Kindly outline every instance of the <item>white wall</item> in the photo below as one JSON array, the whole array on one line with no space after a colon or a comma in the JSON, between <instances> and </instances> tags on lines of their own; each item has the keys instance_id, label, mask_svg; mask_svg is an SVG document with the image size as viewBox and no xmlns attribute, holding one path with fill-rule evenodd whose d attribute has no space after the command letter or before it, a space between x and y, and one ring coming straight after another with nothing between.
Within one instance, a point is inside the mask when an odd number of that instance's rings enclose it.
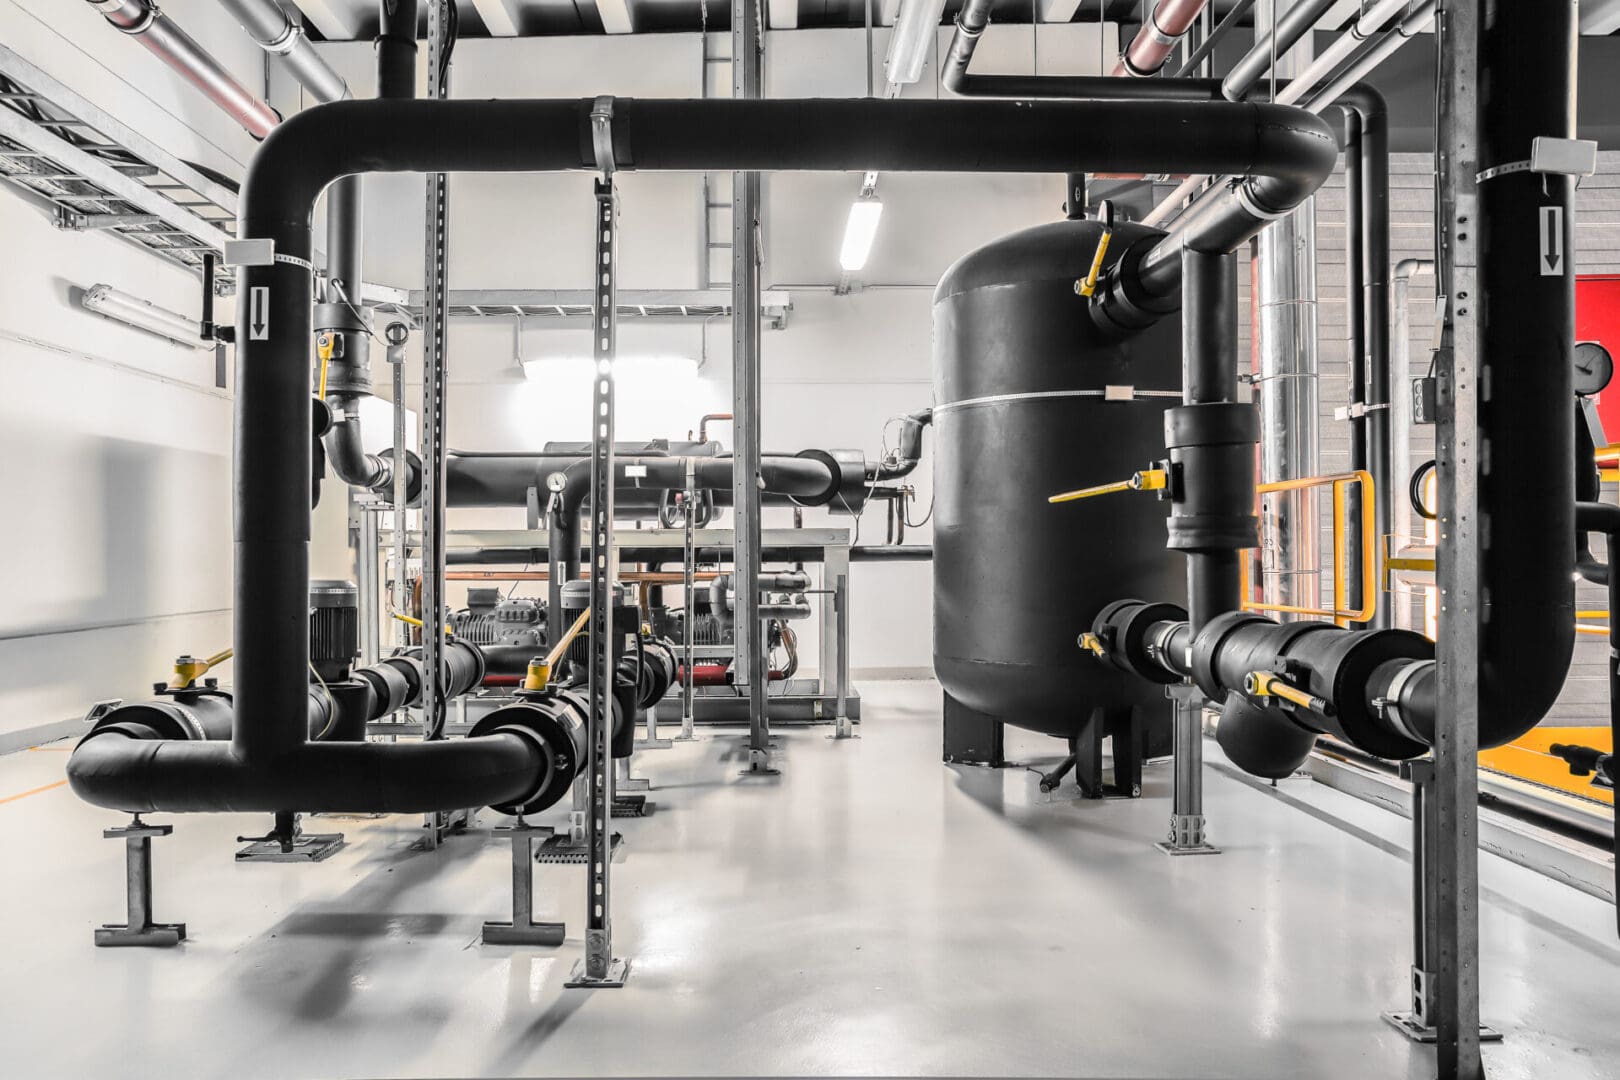
<instances>
[{"instance_id":1,"label":"white wall","mask_svg":"<svg viewBox=\"0 0 1620 1080\"><path fill-rule=\"evenodd\" d=\"M230 397L213 389L213 358L84 312L75 302L76 291L102 281L194 318L201 304L197 278L110 236L57 231L44 212L8 191L0 194L0 461L0 504L7 508L0 549L0 737L81 715L94 699L138 696L166 674L177 653L221 648L230 640ZM81 0L0 0L0 41L178 156L235 174L251 152L253 140ZM167 0L165 10L254 87L262 83L258 54L212 0Z\"/></svg>"}]
</instances>

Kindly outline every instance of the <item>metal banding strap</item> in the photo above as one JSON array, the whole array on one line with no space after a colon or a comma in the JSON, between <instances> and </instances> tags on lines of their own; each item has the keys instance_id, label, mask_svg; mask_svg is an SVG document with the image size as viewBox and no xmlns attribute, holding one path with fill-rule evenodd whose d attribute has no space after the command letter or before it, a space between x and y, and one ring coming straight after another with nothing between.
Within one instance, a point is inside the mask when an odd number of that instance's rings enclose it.
<instances>
[{"instance_id":1,"label":"metal banding strap","mask_svg":"<svg viewBox=\"0 0 1620 1080\"><path fill-rule=\"evenodd\" d=\"M982 396L934 406L934 415L954 410L1007 403L1078 398L1108 399L1110 395L1108 389L1093 389L1025 392ZM1134 389L1129 393L1132 400L1182 399L1183 393L1179 390L1151 390Z\"/></svg>"},{"instance_id":2,"label":"metal banding strap","mask_svg":"<svg viewBox=\"0 0 1620 1080\"><path fill-rule=\"evenodd\" d=\"M1262 220L1277 220L1288 216L1293 211L1275 211L1261 205L1249 190L1248 180L1235 185L1236 198L1247 212Z\"/></svg>"},{"instance_id":3,"label":"metal banding strap","mask_svg":"<svg viewBox=\"0 0 1620 1080\"><path fill-rule=\"evenodd\" d=\"M1415 742L1425 745L1430 745L1429 741L1421 736L1411 725L1401 711L1399 704L1400 697L1406 686L1421 670L1433 663L1432 661L1415 661L1402 668L1390 685L1383 706L1383 714L1401 733Z\"/></svg>"},{"instance_id":4,"label":"metal banding strap","mask_svg":"<svg viewBox=\"0 0 1620 1080\"><path fill-rule=\"evenodd\" d=\"M611 181L615 167L615 159L612 134L612 120L614 112L614 98L610 96L599 96L594 100L590 115L591 119L593 148L596 166L606 179Z\"/></svg>"},{"instance_id":5,"label":"metal banding strap","mask_svg":"<svg viewBox=\"0 0 1620 1080\"><path fill-rule=\"evenodd\" d=\"M314 273L315 269L313 263L309 260L298 257L280 253L273 254L273 261L292 265Z\"/></svg>"},{"instance_id":6,"label":"metal banding strap","mask_svg":"<svg viewBox=\"0 0 1620 1080\"><path fill-rule=\"evenodd\" d=\"M279 36L272 40L261 43L261 47L266 51L278 55L284 56L294 51L305 32L301 25L289 19L285 28Z\"/></svg>"}]
</instances>

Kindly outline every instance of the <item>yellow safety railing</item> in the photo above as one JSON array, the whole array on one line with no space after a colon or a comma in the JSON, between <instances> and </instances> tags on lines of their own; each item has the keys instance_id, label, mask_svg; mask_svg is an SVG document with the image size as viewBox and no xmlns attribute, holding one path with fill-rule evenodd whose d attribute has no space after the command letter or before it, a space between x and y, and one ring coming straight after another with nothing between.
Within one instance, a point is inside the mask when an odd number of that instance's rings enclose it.
<instances>
[{"instance_id":1,"label":"yellow safety railing","mask_svg":"<svg viewBox=\"0 0 1620 1080\"><path fill-rule=\"evenodd\" d=\"M1333 607L1323 608L1270 604L1252 599L1249 559L1241 560L1241 590L1243 610L1265 611L1329 618L1341 623L1367 621L1375 615L1377 602L1377 560L1378 550L1375 515L1370 511L1376 502L1372 475L1363 469L1345 473L1258 484L1256 493L1263 495L1289 491L1308 491L1331 487L1333 507ZM1361 516L1361 565L1357 569L1346 566L1349 528L1348 493L1352 485L1359 489L1364 510ZM1352 570L1360 575L1362 604L1358 609L1349 607L1349 586Z\"/></svg>"}]
</instances>

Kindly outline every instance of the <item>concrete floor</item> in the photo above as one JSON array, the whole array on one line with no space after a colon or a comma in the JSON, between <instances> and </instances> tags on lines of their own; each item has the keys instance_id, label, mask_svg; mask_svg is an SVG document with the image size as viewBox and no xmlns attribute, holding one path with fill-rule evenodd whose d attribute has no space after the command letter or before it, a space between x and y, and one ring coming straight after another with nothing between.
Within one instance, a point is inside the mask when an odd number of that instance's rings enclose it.
<instances>
[{"instance_id":1,"label":"concrete floor","mask_svg":"<svg viewBox=\"0 0 1620 1080\"><path fill-rule=\"evenodd\" d=\"M0 892L0 1074L9 1077L199 1077L900 1074L1164 1077L1430 1077L1433 1057L1379 1022L1379 1011L1401 1003L1409 958L1405 823L1306 780L1269 792L1211 771L1205 792L1219 857L1170 859L1151 847L1167 825L1168 767L1153 765L1143 800L1096 802L1039 794L1033 773L941 766L938 688L929 682L863 685L868 719L861 740L836 744L820 729L782 732L780 780L739 779L746 749L737 731L700 729L701 741L637 758L658 785L654 817L623 822L628 847L614 872L616 946L635 963L628 988L585 992L561 987L581 948L582 868L540 867L537 911L565 915L571 939L558 950L482 947L479 924L508 910L508 847L483 832L457 837L436 854L413 850L417 819L341 820L350 844L324 864L233 864L234 837L264 829L259 818L155 816L178 830L155 843L157 916L189 923L190 940L176 950L94 949L91 928L122 917L122 844L99 837L119 817L81 804L64 786L14 798L61 778L61 747L0 757L0 842L11 887ZM1592 1078L1620 1076L1620 1029L1613 1020L1619 961L1612 907L1488 855L1481 866L1484 1016L1509 1037L1485 1053L1492 1078ZM1017 752L1051 757L1055 742L1018 739Z\"/></svg>"}]
</instances>

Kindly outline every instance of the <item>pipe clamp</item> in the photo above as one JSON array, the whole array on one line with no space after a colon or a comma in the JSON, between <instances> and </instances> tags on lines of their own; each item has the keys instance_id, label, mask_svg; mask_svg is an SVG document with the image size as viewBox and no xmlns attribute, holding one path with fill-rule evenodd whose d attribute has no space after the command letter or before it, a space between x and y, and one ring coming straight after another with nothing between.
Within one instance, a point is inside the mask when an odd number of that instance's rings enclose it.
<instances>
[{"instance_id":1,"label":"pipe clamp","mask_svg":"<svg viewBox=\"0 0 1620 1080\"><path fill-rule=\"evenodd\" d=\"M282 33L270 40L260 42L261 48L267 52L282 56L286 56L296 49L300 40L305 34L302 26L289 19Z\"/></svg>"},{"instance_id":2,"label":"pipe clamp","mask_svg":"<svg viewBox=\"0 0 1620 1080\"><path fill-rule=\"evenodd\" d=\"M614 112L614 100L612 96L605 95L595 98L591 110L592 140L596 166L603 175L604 179L611 182L615 168L615 163L612 132L612 120Z\"/></svg>"}]
</instances>

